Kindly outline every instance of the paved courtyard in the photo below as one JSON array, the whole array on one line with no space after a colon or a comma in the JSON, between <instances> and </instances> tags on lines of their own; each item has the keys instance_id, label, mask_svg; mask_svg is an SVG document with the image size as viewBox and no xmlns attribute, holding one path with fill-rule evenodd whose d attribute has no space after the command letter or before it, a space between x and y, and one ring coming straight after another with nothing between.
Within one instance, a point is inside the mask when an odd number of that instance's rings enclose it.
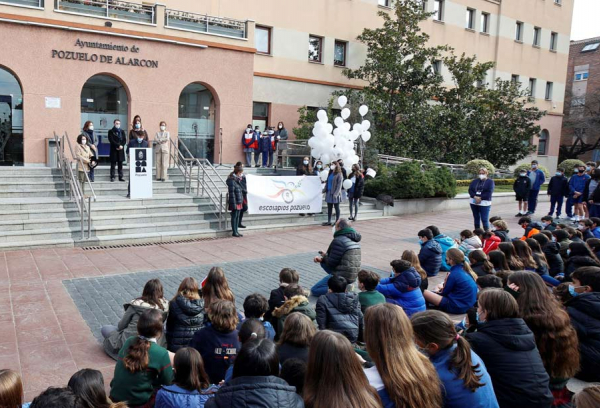
<instances>
[{"instance_id":1,"label":"paved courtyard","mask_svg":"<svg viewBox=\"0 0 600 408\"><path fill-rule=\"evenodd\" d=\"M181 278L190 275L202 279L211 266L223 265L240 307L244 297L251 292L267 293L277 286L278 271L284 266L295 267L301 273L301 284L309 286L322 276L320 268L312 263L312 258L318 250L326 250L332 236L330 227L304 227L290 230L249 234L242 239L232 238L190 243L98 250L86 250L79 248L25 250L0 253L0 322L0 367L16 369L22 373L27 401L49 386L63 386L77 369L89 367L101 370L108 384L113 375L114 362L105 355L97 338L98 332L89 329L107 323L116 324L122 312L122 304L140 295L144 282L154 276L163 280L168 297L172 296ZM461 229L473 229L470 209L356 222L354 227L362 234L363 266L389 271L389 261L399 257L404 249L419 250L416 232L430 224L437 225L444 233L456 237ZM509 222L514 236L521 234L516 221L514 204L494 206L491 215L500 215Z\"/></svg>"}]
</instances>

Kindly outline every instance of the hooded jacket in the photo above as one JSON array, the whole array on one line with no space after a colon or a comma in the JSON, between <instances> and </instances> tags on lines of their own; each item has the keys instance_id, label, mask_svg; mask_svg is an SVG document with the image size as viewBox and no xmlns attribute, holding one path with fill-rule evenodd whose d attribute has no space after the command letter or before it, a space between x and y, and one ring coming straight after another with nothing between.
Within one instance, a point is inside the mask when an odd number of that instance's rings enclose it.
<instances>
[{"instance_id":1,"label":"hooded jacket","mask_svg":"<svg viewBox=\"0 0 600 408\"><path fill-rule=\"evenodd\" d=\"M592 292L580 294L572 299L566 304L568 313L571 319L571 322L577 333L579 341L581 366L580 371L576 376L579 379L590 382L600 382L600 292Z\"/></svg>"},{"instance_id":2,"label":"hooded jacket","mask_svg":"<svg viewBox=\"0 0 600 408\"><path fill-rule=\"evenodd\" d=\"M206 402L215 395L220 386L212 385L200 392L197 390L189 391L174 384L167 386L163 385L156 395L155 408L200 408L204 407Z\"/></svg>"},{"instance_id":3,"label":"hooded jacket","mask_svg":"<svg viewBox=\"0 0 600 408\"><path fill-rule=\"evenodd\" d=\"M357 294L353 292L345 292L343 293L328 293L319 297L316 306L316 317L319 330L331 330L341 334L347 338L352 343L356 343L363 328L363 316Z\"/></svg>"},{"instance_id":4,"label":"hooded jacket","mask_svg":"<svg viewBox=\"0 0 600 408\"><path fill-rule=\"evenodd\" d=\"M497 230L493 232L495 233L494 234L501 239L501 242L511 242L511 240L509 236L508 237L509 231L507 230Z\"/></svg>"},{"instance_id":5,"label":"hooded jacket","mask_svg":"<svg viewBox=\"0 0 600 408\"><path fill-rule=\"evenodd\" d=\"M459 248L455 241L451 238L443 234L441 234L434 237L433 240L437 242L440 246L442 250L441 259L441 271L450 271L450 266L446 262L445 256L447 251L452 248Z\"/></svg>"},{"instance_id":6,"label":"hooded jacket","mask_svg":"<svg viewBox=\"0 0 600 408\"><path fill-rule=\"evenodd\" d=\"M273 310L272 315L276 320L276 331L279 336L282 333L285 320L288 315L294 312L302 313L308 317L316 324L316 313L306 297L298 295L300 296L294 296L286 301L285 301L283 305Z\"/></svg>"},{"instance_id":7,"label":"hooded jacket","mask_svg":"<svg viewBox=\"0 0 600 408\"><path fill-rule=\"evenodd\" d=\"M203 326L205 315L204 303L202 299L191 300L179 294L175 299L170 302L169 313L167 320L167 336L168 350L174 352L183 347L186 347L196 331L200 330Z\"/></svg>"},{"instance_id":8,"label":"hooded jacket","mask_svg":"<svg viewBox=\"0 0 600 408\"><path fill-rule=\"evenodd\" d=\"M481 241L479 237L478 236L474 236L466 239L459 245L459 249L466 255L468 255L471 251L475 250L482 249L483 246Z\"/></svg>"},{"instance_id":9,"label":"hooded jacket","mask_svg":"<svg viewBox=\"0 0 600 408\"><path fill-rule=\"evenodd\" d=\"M417 312L426 310L425 300L419 288L421 284L421 278L417 271L412 267L393 277L382 279L375 289L385 296L387 302L401 306L409 317L413 314Z\"/></svg>"},{"instance_id":10,"label":"hooded jacket","mask_svg":"<svg viewBox=\"0 0 600 408\"><path fill-rule=\"evenodd\" d=\"M477 332L467 334L466 338L470 343L474 352L482 359L491 377L500 408L551 408L554 399L549 387L549 378L537 348L534 335L521 318L507 318L479 324Z\"/></svg>"},{"instance_id":11,"label":"hooded jacket","mask_svg":"<svg viewBox=\"0 0 600 408\"><path fill-rule=\"evenodd\" d=\"M296 392L296 388L288 385L283 379L273 376L258 376L256 377L241 377L233 379L220 389L215 396L207 401L204 408L304 408L304 403L302 399Z\"/></svg>"},{"instance_id":12,"label":"hooded jacket","mask_svg":"<svg viewBox=\"0 0 600 408\"><path fill-rule=\"evenodd\" d=\"M542 251L546 257L548 262L549 270L549 274L553 277L560 273L564 272L564 263L560 253L561 247L557 242L550 241L542 247Z\"/></svg>"},{"instance_id":13,"label":"hooded jacket","mask_svg":"<svg viewBox=\"0 0 600 408\"><path fill-rule=\"evenodd\" d=\"M484 241L483 246L483 250L485 254L489 254L489 252L493 251L498 249L499 245L502 241L501 238L495 235L492 235L491 237L485 240Z\"/></svg>"},{"instance_id":14,"label":"hooded jacket","mask_svg":"<svg viewBox=\"0 0 600 408\"><path fill-rule=\"evenodd\" d=\"M513 185L513 189L517 197L522 198L527 198L530 190L531 190L531 179L527 176L519 176L515 181Z\"/></svg>"},{"instance_id":15,"label":"hooded jacket","mask_svg":"<svg viewBox=\"0 0 600 408\"><path fill-rule=\"evenodd\" d=\"M420 263L422 267L426 272L428 276L435 276L439 273L442 263L442 249L438 242L430 240L425 243L422 246L418 256Z\"/></svg>"},{"instance_id":16,"label":"hooded jacket","mask_svg":"<svg viewBox=\"0 0 600 408\"><path fill-rule=\"evenodd\" d=\"M361 239L361 235L352 228L346 228L335 232L333 240L323 258L322 262L332 271L334 276L342 276L350 283L355 282L361 265L361 247L359 243Z\"/></svg>"}]
</instances>

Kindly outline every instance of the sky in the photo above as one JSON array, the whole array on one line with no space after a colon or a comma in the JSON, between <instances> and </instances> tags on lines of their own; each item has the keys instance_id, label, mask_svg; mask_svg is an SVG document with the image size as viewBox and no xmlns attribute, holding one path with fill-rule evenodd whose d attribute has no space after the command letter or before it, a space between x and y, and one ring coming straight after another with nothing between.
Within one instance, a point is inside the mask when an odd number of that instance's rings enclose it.
<instances>
[{"instance_id":1,"label":"sky","mask_svg":"<svg viewBox=\"0 0 600 408\"><path fill-rule=\"evenodd\" d=\"M600 14L600 0L574 0L574 9L571 36L571 40L576 41L593 37L600 37L600 24L598 24L597 18Z\"/></svg>"}]
</instances>

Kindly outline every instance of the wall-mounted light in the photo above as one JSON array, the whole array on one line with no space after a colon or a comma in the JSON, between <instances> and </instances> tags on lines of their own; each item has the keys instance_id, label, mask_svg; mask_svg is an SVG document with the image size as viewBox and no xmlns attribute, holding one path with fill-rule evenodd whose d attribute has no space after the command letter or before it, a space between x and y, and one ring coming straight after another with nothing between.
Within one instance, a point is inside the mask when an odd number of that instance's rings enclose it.
<instances>
[{"instance_id":1,"label":"wall-mounted light","mask_svg":"<svg viewBox=\"0 0 600 408\"><path fill-rule=\"evenodd\" d=\"M112 22L108 21L103 24L107 27L112 27Z\"/></svg>"}]
</instances>

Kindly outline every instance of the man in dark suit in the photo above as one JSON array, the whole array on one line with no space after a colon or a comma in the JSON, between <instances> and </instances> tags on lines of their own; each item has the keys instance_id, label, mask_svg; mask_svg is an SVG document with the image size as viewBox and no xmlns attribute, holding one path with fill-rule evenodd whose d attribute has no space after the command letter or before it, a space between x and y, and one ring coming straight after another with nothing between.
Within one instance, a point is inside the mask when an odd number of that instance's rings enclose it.
<instances>
[{"instance_id":1,"label":"man in dark suit","mask_svg":"<svg viewBox=\"0 0 600 408\"><path fill-rule=\"evenodd\" d=\"M129 149L142 148L147 148L149 147L148 142L138 135L137 138L131 139L127 145L128 149L128 153L129 153ZM130 190L131 178L129 178L127 199L128 198L130 198ZM131 163L128 164L131 166L135 166L135 162Z\"/></svg>"},{"instance_id":2,"label":"man in dark suit","mask_svg":"<svg viewBox=\"0 0 600 408\"><path fill-rule=\"evenodd\" d=\"M121 123L119 119L115 119L113 128L108 131L108 138L110 145L110 160L111 164L110 173L111 182L115 182L115 168L118 164L118 171L119 181L125 181L123 177L123 161L125 161L125 147L127 143L127 138L125 132L121 128Z\"/></svg>"}]
</instances>

